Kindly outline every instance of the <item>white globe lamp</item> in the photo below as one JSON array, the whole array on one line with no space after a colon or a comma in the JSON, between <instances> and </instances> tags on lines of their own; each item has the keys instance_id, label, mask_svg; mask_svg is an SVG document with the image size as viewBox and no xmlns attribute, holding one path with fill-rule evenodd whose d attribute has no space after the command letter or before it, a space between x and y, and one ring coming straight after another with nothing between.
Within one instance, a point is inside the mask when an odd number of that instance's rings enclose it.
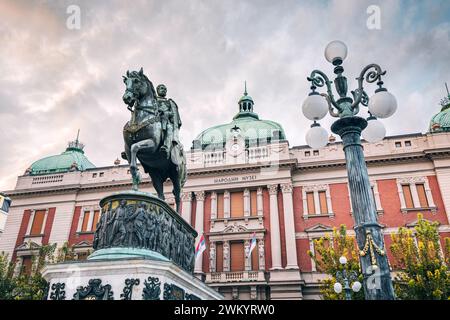
<instances>
[{"instance_id":1,"label":"white globe lamp","mask_svg":"<svg viewBox=\"0 0 450 320\"><path fill-rule=\"evenodd\" d=\"M343 60L347 57L347 46L342 41L336 40L331 42L326 46L325 51L325 57L328 62L335 64L341 64Z\"/></svg>"},{"instance_id":2,"label":"white globe lamp","mask_svg":"<svg viewBox=\"0 0 450 320\"><path fill-rule=\"evenodd\" d=\"M302 107L302 111L306 118L313 121L322 120L320 119L324 118L328 111L328 104L325 98L318 93L314 92L307 97L303 103Z\"/></svg>"},{"instance_id":3,"label":"white globe lamp","mask_svg":"<svg viewBox=\"0 0 450 320\"><path fill-rule=\"evenodd\" d=\"M382 90L377 90L375 94L370 98L368 106L370 113L374 116L381 119L390 117L394 114L397 108L397 102L395 96L386 90L384 89Z\"/></svg>"},{"instance_id":4,"label":"white globe lamp","mask_svg":"<svg viewBox=\"0 0 450 320\"><path fill-rule=\"evenodd\" d=\"M359 281L355 281L352 285L352 290L355 292L359 292L362 286L362 285Z\"/></svg>"},{"instance_id":5,"label":"white globe lamp","mask_svg":"<svg viewBox=\"0 0 450 320\"><path fill-rule=\"evenodd\" d=\"M345 265L347 262L347 258L345 256L341 256L339 259L340 264Z\"/></svg>"},{"instance_id":6,"label":"white globe lamp","mask_svg":"<svg viewBox=\"0 0 450 320\"><path fill-rule=\"evenodd\" d=\"M362 135L363 139L371 143L379 142L379 141L383 140L386 134L386 129L382 122L378 120L375 117L371 116L367 119L368 124L366 128L362 131Z\"/></svg>"},{"instance_id":7,"label":"white globe lamp","mask_svg":"<svg viewBox=\"0 0 450 320\"><path fill-rule=\"evenodd\" d=\"M318 149L322 148L326 146L328 142L328 132L317 123L314 123L308 131L306 135L306 141L309 146L313 149Z\"/></svg>"},{"instance_id":8,"label":"white globe lamp","mask_svg":"<svg viewBox=\"0 0 450 320\"><path fill-rule=\"evenodd\" d=\"M337 282L334 285L334 291L338 294L342 292L342 287L341 283Z\"/></svg>"}]
</instances>

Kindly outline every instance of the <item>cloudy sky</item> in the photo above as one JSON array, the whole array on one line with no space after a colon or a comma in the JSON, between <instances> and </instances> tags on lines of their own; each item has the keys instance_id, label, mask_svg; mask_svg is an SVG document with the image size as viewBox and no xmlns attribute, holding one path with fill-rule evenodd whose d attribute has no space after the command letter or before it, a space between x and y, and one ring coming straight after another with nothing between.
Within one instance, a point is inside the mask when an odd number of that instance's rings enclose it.
<instances>
[{"instance_id":1,"label":"cloudy sky","mask_svg":"<svg viewBox=\"0 0 450 320\"><path fill-rule=\"evenodd\" d=\"M237 101L242 93L245 79L248 84L248 89L255 102L255 110L262 118L277 121L284 127L291 146L305 144L304 136L309 127L308 121L301 115L300 106L308 91L307 75L316 67L332 75L332 66L324 60L323 51L328 42L339 38L348 45L349 53L344 65L352 90L360 70L369 63L377 62L386 70L385 85L398 98L399 108L393 117L384 121L389 135L426 131L430 117L439 110L439 100L445 95L444 82L450 82L450 1L360 1L241 0L119 1L56 1L0 0L0 191L14 188L16 179L34 161L45 156L61 153L69 140L74 139L78 128L88 157L96 166L111 165L123 149L121 130L130 115L121 99L124 89L121 76L129 69L135 70L142 67L154 84L166 83L169 95L178 103L183 121L181 136L186 149L192 141L204 128L229 121L238 110ZM369 29L366 22L373 15L366 13L370 4L380 8L380 29ZM67 20L72 17L67 8L75 3L80 9L80 29L67 28ZM321 123L328 128L333 120L329 117ZM374 87L367 87L370 95Z\"/></svg>"}]
</instances>

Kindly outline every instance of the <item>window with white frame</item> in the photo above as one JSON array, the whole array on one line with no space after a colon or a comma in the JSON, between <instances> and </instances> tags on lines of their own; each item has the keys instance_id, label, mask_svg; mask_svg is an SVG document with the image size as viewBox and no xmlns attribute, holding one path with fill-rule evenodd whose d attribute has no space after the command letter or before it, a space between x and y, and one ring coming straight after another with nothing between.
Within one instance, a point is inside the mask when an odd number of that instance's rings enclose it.
<instances>
[{"instance_id":1,"label":"window with white frame","mask_svg":"<svg viewBox=\"0 0 450 320\"><path fill-rule=\"evenodd\" d=\"M318 215L333 215L331 200L330 190L328 185L311 185L302 187L304 216L306 217Z\"/></svg>"},{"instance_id":2,"label":"window with white frame","mask_svg":"<svg viewBox=\"0 0 450 320\"><path fill-rule=\"evenodd\" d=\"M429 188L428 177L415 177L397 178L397 184L398 190L401 206L401 210L404 212L409 210L426 209L431 209L434 211L436 207L434 203L430 187Z\"/></svg>"},{"instance_id":3,"label":"window with white frame","mask_svg":"<svg viewBox=\"0 0 450 320\"><path fill-rule=\"evenodd\" d=\"M37 210L32 210L29 222L26 235L31 237L36 236L41 236L44 234L44 230L46 223L48 213L48 209L35 209Z\"/></svg>"},{"instance_id":4,"label":"window with white frame","mask_svg":"<svg viewBox=\"0 0 450 320\"><path fill-rule=\"evenodd\" d=\"M371 193L374 200L375 210L380 214L382 214L383 213L383 209L381 203L380 195L378 189L378 184L376 180L370 180L371 189ZM350 189L348 189L349 199L350 205L350 209L352 215L353 209L352 205Z\"/></svg>"},{"instance_id":5,"label":"window with white frame","mask_svg":"<svg viewBox=\"0 0 450 320\"><path fill-rule=\"evenodd\" d=\"M100 209L97 209L85 208L81 213L80 215L77 232L81 233L90 232L95 232L100 216Z\"/></svg>"}]
</instances>

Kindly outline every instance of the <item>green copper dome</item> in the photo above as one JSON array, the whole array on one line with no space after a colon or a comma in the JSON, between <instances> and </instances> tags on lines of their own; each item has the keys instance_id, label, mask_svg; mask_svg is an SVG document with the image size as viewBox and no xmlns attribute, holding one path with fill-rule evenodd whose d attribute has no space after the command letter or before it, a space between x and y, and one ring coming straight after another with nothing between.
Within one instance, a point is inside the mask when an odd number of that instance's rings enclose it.
<instances>
[{"instance_id":1,"label":"green copper dome","mask_svg":"<svg viewBox=\"0 0 450 320\"><path fill-rule=\"evenodd\" d=\"M83 151L84 145L77 140L69 142L67 149L62 153L60 155L56 155L43 158L33 163L29 169L27 169L26 174L35 175L45 174L66 172L71 171L83 171L92 168L96 167L88 160Z\"/></svg>"},{"instance_id":2,"label":"green copper dome","mask_svg":"<svg viewBox=\"0 0 450 320\"><path fill-rule=\"evenodd\" d=\"M285 133L281 125L273 121L267 120L261 120L257 114L253 112L253 107L254 103L252 98L248 95L246 89L239 101L239 112L235 115L230 123L215 126L205 130L197 136L193 143L193 149L204 148L207 146L213 145L219 148L224 147L226 142L236 135L240 135L247 141L260 145L269 143L275 140L285 140L286 138Z\"/></svg>"},{"instance_id":3,"label":"green copper dome","mask_svg":"<svg viewBox=\"0 0 450 320\"><path fill-rule=\"evenodd\" d=\"M442 108L440 112L432 117L431 122L430 120L429 132L445 132L450 131L450 94L448 94L448 97L441 100L441 102Z\"/></svg>"}]
</instances>

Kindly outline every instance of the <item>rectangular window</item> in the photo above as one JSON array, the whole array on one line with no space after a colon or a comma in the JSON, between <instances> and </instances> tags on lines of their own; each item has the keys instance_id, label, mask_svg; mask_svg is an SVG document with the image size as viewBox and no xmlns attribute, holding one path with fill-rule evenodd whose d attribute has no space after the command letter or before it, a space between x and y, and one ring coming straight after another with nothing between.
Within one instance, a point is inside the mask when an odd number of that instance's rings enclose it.
<instances>
[{"instance_id":1,"label":"rectangular window","mask_svg":"<svg viewBox=\"0 0 450 320\"><path fill-rule=\"evenodd\" d=\"M231 198L231 217L242 217L243 215L244 208L243 197L243 193L241 192L233 192L230 194Z\"/></svg>"},{"instance_id":2,"label":"rectangular window","mask_svg":"<svg viewBox=\"0 0 450 320\"><path fill-rule=\"evenodd\" d=\"M428 208L429 206L429 204L426 195L425 188L424 184L416 184L417 191L421 208Z\"/></svg>"},{"instance_id":3,"label":"rectangular window","mask_svg":"<svg viewBox=\"0 0 450 320\"><path fill-rule=\"evenodd\" d=\"M34 236L43 234L42 233L42 229L45 217L46 211L47 210L37 210L34 215L34 217L31 228L30 235L34 235Z\"/></svg>"},{"instance_id":4,"label":"rectangular window","mask_svg":"<svg viewBox=\"0 0 450 320\"><path fill-rule=\"evenodd\" d=\"M230 268L232 272L243 271L244 271L244 258L245 260L244 251L244 246L243 242L231 242L230 245Z\"/></svg>"},{"instance_id":5,"label":"rectangular window","mask_svg":"<svg viewBox=\"0 0 450 320\"><path fill-rule=\"evenodd\" d=\"M217 195L217 218L223 218L224 216L224 194L222 193L218 194Z\"/></svg>"},{"instance_id":6,"label":"rectangular window","mask_svg":"<svg viewBox=\"0 0 450 320\"><path fill-rule=\"evenodd\" d=\"M305 151L305 157L309 157L311 155L310 151Z\"/></svg>"},{"instance_id":7,"label":"rectangular window","mask_svg":"<svg viewBox=\"0 0 450 320\"><path fill-rule=\"evenodd\" d=\"M82 261L87 260L88 255L89 257L89 252L79 252L77 255L78 259L77 257L77 260Z\"/></svg>"},{"instance_id":8,"label":"rectangular window","mask_svg":"<svg viewBox=\"0 0 450 320\"><path fill-rule=\"evenodd\" d=\"M307 204L308 214L314 214L316 213L315 208L314 196L314 192L307 192L306 194L306 198Z\"/></svg>"},{"instance_id":9,"label":"rectangular window","mask_svg":"<svg viewBox=\"0 0 450 320\"><path fill-rule=\"evenodd\" d=\"M100 217L100 212L99 210L95 210L94 213L93 219L92 226L91 230L94 231L95 231Z\"/></svg>"},{"instance_id":10,"label":"rectangular window","mask_svg":"<svg viewBox=\"0 0 450 320\"><path fill-rule=\"evenodd\" d=\"M100 172L99 175L99 177L103 177L104 176L104 172Z\"/></svg>"},{"instance_id":11,"label":"rectangular window","mask_svg":"<svg viewBox=\"0 0 450 320\"><path fill-rule=\"evenodd\" d=\"M396 143L395 141L395 146L396 148L400 148L402 145L403 144L399 141L397 141Z\"/></svg>"},{"instance_id":12,"label":"rectangular window","mask_svg":"<svg viewBox=\"0 0 450 320\"><path fill-rule=\"evenodd\" d=\"M223 272L223 243L216 243L216 272Z\"/></svg>"},{"instance_id":13,"label":"rectangular window","mask_svg":"<svg viewBox=\"0 0 450 320\"><path fill-rule=\"evenodd\" d=\"M90 230L88 230L88 226L90 215L90 211L85 211L83 214L83 218L81 232L86 232Z\"/></svg>"},{"instance_id":14,"label":"rectangular window","mask_svg":"<svg viewBox=\"0 0 450 320\"><path fill-rule=\"evenodd\" d=\"M318 150L314 150L313 152L313 156L318 156L319 155L319 151Z\"/></svg>"},{"instance_id":15,"label":"rectangular window","mask_svg":"<svg viewBox=\"0 0 450 320\"><path fill-rule=\"evenodd\" d=\"M414 208L413 200L411 192L410 185L402 185L402 188L405 201L406 208Z\"/></svg>"},{"instance_id":16,"label":"rectangular window","mask_svg":"<svg viewBox=\"0 0 450 320\"><path fill-rule=\"evenodd\" d=\"M320 206L321 214L327 214L328 212L327 202L326 193L325 191L319 191L319 196Z\"/></svg>"},{"instance_id":17,"label":"rectangular window","mask_svg":"<svg viewBox=\"0 0 450 320\"><path fill-rule=\"evenodd\" d=\"M257 214L257 191L251 191L250 194L250 210L251 216L256 216Z\"/></svg>"},{"instance_id":18,"label":"rectangular window","mask_svg":"<svg viewBox=\"0 0 450 320\"><path fill-rule=\"evenodd\" d=\"M411 145L411 141L405 141L405 147L410 147Z\"/></svg>"},{"instance_id":19,"label":"rectangular window","mask_svg":"<svg viewBox=\"0 0 450 320\"><path fill-rule=\"evenodd\" d=\"M92 178L96 178L97 177L97 173L93 173L92 176Z\"/></svg>"},{"instance_id":20,"label":"rectangular window","mask_svg":"<svg viewBox=\"0 0 450 320\"><path fill-rule=\"evenodd\" d=\"M32 256L24 256L22 259L22 265L21 274L24 275L31 275L32 267Z\"/></svg>"}]
</instances>

